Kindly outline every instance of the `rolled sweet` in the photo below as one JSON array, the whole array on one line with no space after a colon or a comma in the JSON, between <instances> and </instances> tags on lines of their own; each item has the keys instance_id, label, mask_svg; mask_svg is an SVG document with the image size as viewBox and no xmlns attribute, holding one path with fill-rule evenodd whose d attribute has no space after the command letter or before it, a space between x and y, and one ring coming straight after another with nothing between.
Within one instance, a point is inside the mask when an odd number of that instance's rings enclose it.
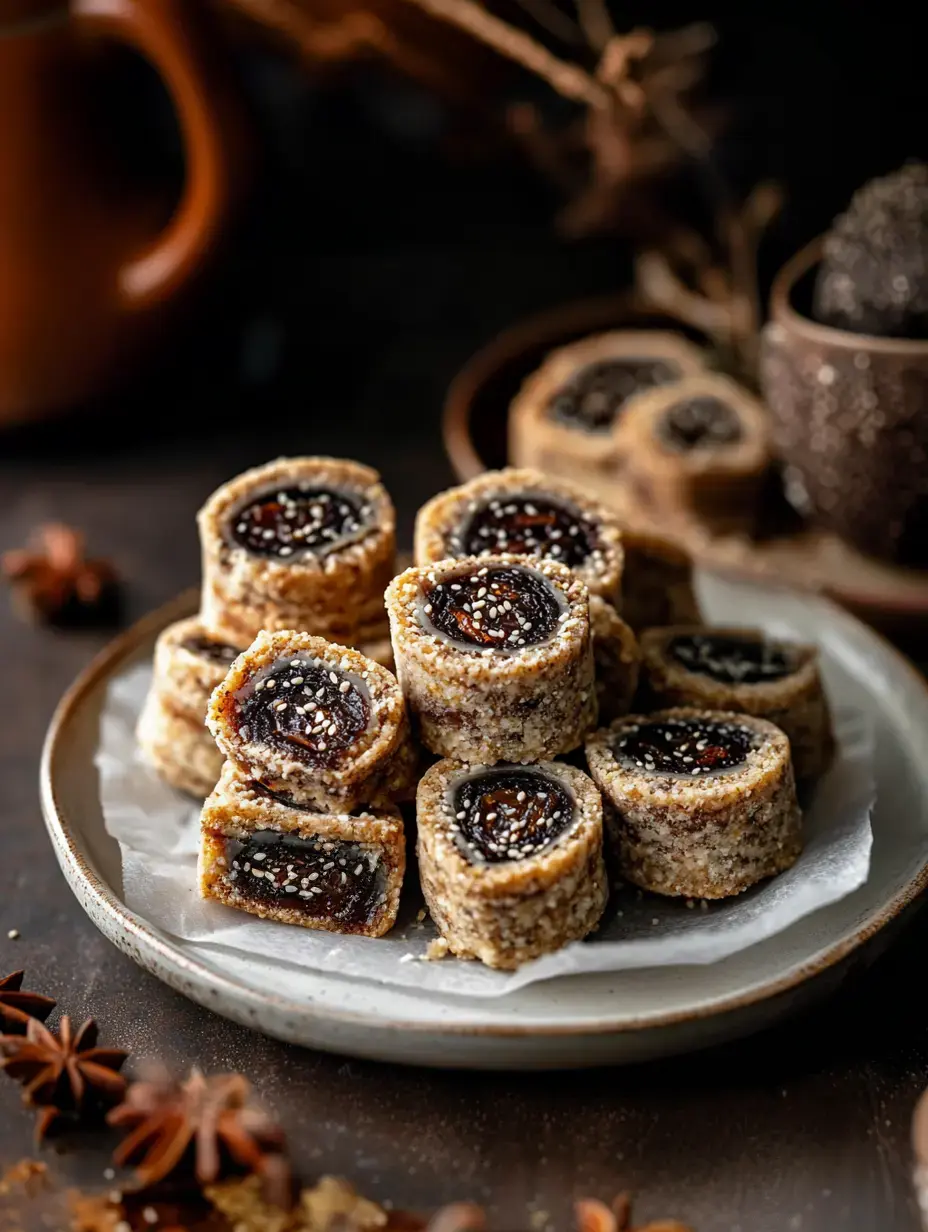
<instances>
[{"instance_id":1,"label":"rolled sweet","mask_svg":"<svg viewBox=\"0 0 928 1232\"><path fill-rule=\"evenodd\" d=\"M402 695L394 675L359 652L310 635L292 632L260 633L250 648L237 658L210 700L207 722L221 751L246 777L257 780L290 801L311 808L349 811L357 806L399 798L411 790L418 764Z\"/></svg>"},{"instance_id":2,"label":"rolled sweet","mask_svg":"<svg viewBox=\"0 0 928 1232\"><path fill-rule=\"evenodd\" d=\"M645 631L640 637L643 662L642 691L646 707L660 709L677 706L733 711L767 719L783 730L789 738L796 777L801 782L819 777L827 767L835 749L829 708L820 673L817 647L766 637L761 630L732 627L679 626Z\"/></svg>"},{"instance_id":3,"label":"rolled sweet","mask_svg":"<svg viewBox=\"0 0 928 1232\"><path fill-rule=\"evenodd\" d=\"M705 353L678 334L659 330L611 331L591 336L553 351L527 379L509 408L509 456L517 466L535 468L545 473L574 481L608 503L611 485L624 460L616 429L631 400L648 389L671 384L705 369Z\"/></svg>"},{"instance_id":4,"label":"rolled sweet","mask_svg":"<svg viewBox=\"0 0 928 1232\"><path fill-rule=\"evenodd\" d=\"M146 698L136 728L136 737L145 761L170 785L201 800L213 790L222 768L223 758L205 724L202 715L199 721L188 714L174 709L158 689L152 688Z\"/></svg>"},{"instance_id":5,"label":"rolled sweet","mask_svg":"<svg viewBox=\"0 0 928 1232\"><path fill-rule=\"evenodd\" d=\"M209 635L197 617L174 622L163 630L156 641L152 683L137 726L137 738L147 761L171 785L201 798L213 791L223 760L205 723L210 694L223 677L240 650Z\"/></svg>"},{"instance_id":6,"label":"rolled sweet","mask_svg":"<svg viewBox=\"0 0 928 1232\"><path fill-rule=\"evenodd\" d=\"M222 682L232 663L244 648L219 640L209 634L198 616L170 624L157 638L154 656L153 687L158 690L176 711L187 715L204 726L209 699L214 689Z\"/></svg>"},{"instance_id":7,"label":"rolled sweet","mask_svg":"<svg viewBox=\"0 0 928 1232\"><path fill-rule=\"evenodd\" d=\"M548 560L528 563L524 557L503 555L438 562L431 566L407 569L391 583L386 596L398 678L423 744L435 754L473 763L532 762L575 749L596 721L597 709L587 587L568 568Z\"/></svg>"},{"instance_id":8,"label":"rolled sweet","mask_svg":"<svg viewBox=\"0 0 928 1232\"><path fill-rule=\"evenodd\" d=\"M261 630L295 629L355 646L383 639L386 629L382 592L395 571L395 511L375 471L358 463L322 457L279 459L240 475L213 493L198 515L203 561L202 621L212 635L236 645L249 645Z\"/></svg>"},{"instance_id":9,"label":"rolled sweet","mask_svg":"<svg viewBox=\"0 0 928 1232\"><path fill-rule=\"evenodd\" d=\"M430 768L420 782L417 795L418 859L421 884L431 916L449 949L462 958L475 958L494 968L512 969L588 935L597 926L609 896L603 856L602 802L598 791L586 774L564 763L543 762L536 765L468 766L444 759Z\"/></svg>"},{"instance_id":10,"label":"rolled sweet","mask_svg":"<svg viewBox=\"0 0 928 1232\"><path fill-rule=\"evenodd\" d=\"M589 770L603 794L606 837L618 873L632 884L660 895L715 899L737 895L758 882L786 870L796 861L802 849L802 818L796 796L789 741L780 729L766 720L741 714L683 708L625 717L594 733L585 744Z\"/></svg>"},{"instance_id":11,"label":"rolled sweet","mask_svg":"<svg viewBox=\"0 0 928 1232\"><path fill-rule=\"evenodd\" d=\"M259 917L318 930L375 937L384 935L395 923L406 864L404 829L398 810L388 805L352 813L306 810L281 801L256 782L246 779L227 761L215 789L205 803L201 816L201 836L198 878L201 896Z\"/></svg>"},{"instance_id":12,"label":"rolled sweet","mask_svg":"<svg viewBox=\"0 0 928 1232\"><path fill-rule=\"evenodd\" d=\"M640 497L656 511L673 516L692 514L707 522L718 533L752 526L772 459L769 417L765 407L748 391L721 374L703 373L685 378L675 385L652 389L633 400L616 431L626 459L626 475Z\"/></svg>"},{"instance_id":13,"label":"rolled sweet","mask_svg":"<svg viewBox=\"0 0 928 1232\"><path fill-rule=\"evenodd\" d=\"M549 559L568 566L584 581L592 595L600 595L617 607L620 601L623 559L622 533L614 514L570 484L550 478L535 470L509 468L481 475L466 484L441 493L421 507L415 525L415 564L422 567L447 558L480 557L501 554L527 555L535 559Z\"/></svg>"},{"instance_id":14,"label":"rolled sweet","mask_svg":"<svg viewBox=\"0 0 928 1232\"><path fill-rule=\"evenodd\" d=\"M631 710L639 680L641 656L638 640L630 627L617 613L613 607L599 596L590 595L590 612L599 718L600 724L606 724Z\"/></svg>"},{"instance_id":15,"label":"rolled sweet","mask_svg":"<svg viewBox=\"0 0 928 1232\"><path fill-rule=\"evenodd\" d=\"M699 622L700 614L694 589L692 560L686 552L665 537L659 534L626 527L623 531L623 546L625 554L621 610L623 618L636 633L652 627Z\"/></svg>"}]
</instances>

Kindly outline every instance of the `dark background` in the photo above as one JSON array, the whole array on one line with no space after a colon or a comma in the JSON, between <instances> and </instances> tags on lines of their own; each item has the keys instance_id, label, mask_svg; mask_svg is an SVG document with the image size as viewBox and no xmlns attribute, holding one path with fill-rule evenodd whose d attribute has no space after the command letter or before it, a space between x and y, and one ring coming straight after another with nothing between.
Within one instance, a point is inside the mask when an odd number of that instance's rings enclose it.
<instances>
[{"instance_id":1,"label":"dark background","mask_svg":"<svg viewBox=\"0 0 928 1232\"><path fill-rule=\"evenodd\" d=\"M629 279L629 243L607 236L568 244L557 239L552 224L560 199L512 147L498 146L479 128L460 141L462 119L436 98L377 64L349 67L322 88L281 46L258 37L258 27L238 26L231 40L235 74L246 100L259 152L252 187L238 224L182 330L168 330L154 361L129 390L132 404L154 409L126 418L124 397L108 400L102 419L75 416L68 422L7 438L7 450L73 455L74 446L118 451L126 435L185 451L240 430L244 460L321 447L332 416L363 433L388 420L395 443L437 444L437 416L448 380L472 351L519 317L578 295L616 289ZM777 179L786 189L786 207L763 243L760 265L765 289L779 264L823 228L864 180L925 154L928 84L922 44L900 5L852 6L825 2L804 5L790 21L772 4L703 11L687 5L621 5L621 29L648 22L667 29L695 19L710 19L720 35L707 92L728 109L730 120L713 158L737 195L761 179ZM99 85L99 128L125 181L170 192L183 173L172 116L155 75L127 56L114 56L110 76ZM534 98L554 117L568 109L548 88L518 69L508 80L508 99ZM684 179L674 201L683 216L704 212L698 191ZM265 444L252 448L249 425L259 401Z\"/></svg>"},{"instance_id":2,"label":"dark background","mask_svg":"<svg viewBox=\"0 0 928 1232\"><path fill-rule=\"evenodd\" d=\"M549 224L557 201L519 162L447 156L450 118L434 100L381 70L352 69L336 88L319 91L283 54L239 44L234 55L264 152L256 185L216 270L180 331L117 397L50 424L0 438L0 549L20 544L35 523L57 517L86 528L94 551L112 558L125 579L128 620L198 580L194 512L209 490L239 469L286 451L356 455L378 466L396 499L407 542L416 506L452 478L440 445L438 414L448 381L473 350L518 316L588 292L615 289L628 273L628 249L612 240L558 243ZM630 1186L641 1195L640 1218L679 1214L702 1232L911 1232L918 1225L909 1182L908 1124L915 1098L928 1079L928 1043L918 995L928 930L923 919L881 962L822 1009L785 1028L707 1056L601 1075L463 1075L423 1073L299 1052L224 1023L170 992L114 951L85 918L57 871L39 816L36 781L40 740L57 698L107 634L58 634L21 625L4 609L0 618L0 661L5 701L0 710L0 970L26 964L33 988L54 993L73 1016L98 1015L108 1040L173 1063L245 1070L282 1114L302 1171L333 1170L350 1176L374 1197L427 1208L460 1196L490 1202L494 1227L525 1227L527 1208L547 1210L564 1226L571 1198ZM774 176L788 187L788 206L763 252L764 276L826 224L860 182L924 150L927 84L923 47L898 7L807 4L793 23L770 5L716 20L721 38L713 89L733 103L734 121L717 157L736 185ZM151 75L120 57L110 83L121 102L101 126L130 174L169 184L181 171L170 118ZM30 1123L7 1088L0 1091L0 1166L30 1152ZM646 19L667 26L713 13L666 5L622 7L622 26ZM59 1166L86 1186L102 1183L101 1157L66 1155Z\"/></svg>"}]
</instances>

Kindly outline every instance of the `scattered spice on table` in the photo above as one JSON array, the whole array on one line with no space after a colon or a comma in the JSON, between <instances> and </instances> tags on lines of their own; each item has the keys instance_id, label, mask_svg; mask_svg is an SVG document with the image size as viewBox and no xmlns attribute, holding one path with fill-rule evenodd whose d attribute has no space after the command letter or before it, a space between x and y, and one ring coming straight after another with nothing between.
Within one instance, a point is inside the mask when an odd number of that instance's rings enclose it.
<instances>
[{"instance_id":1,"label":"scattered spice on table","mask_svg":"<svg viewBox=\"0 0 928 1232\"><path fill-rule=\"evenodd\" d=\"M40 1142L60 1118L76 1120L95 1114L102 1108L117 1101L126 1089L126 1081L119 1071L128 1054L120 1049L97 1047L98 1028L90 1018L74 1033L68 1015L62 1015L55 1034L36 1018L31 1018L26 1026L25 1035L0 1035L0 1067L12 1078L24 1086L24 1103L37 1109L36 1138Z\"/></svg>"},{"instance_id":2,"label":"scattered spice on table","mask_svg":"<svg viewBox=\"0 0 928 1232\"><path fill-rule=\"evenodd\" d=\"M63 523L49 523L41 526L34 532L27 547L6 552L0 563L3 574L11 585L17 605L27 617L38 622L62 624L112 623L118 614L119 596L116 573L109 561L87 558L83 533Z\"/></svg>"},{"instance_id":3,"label":"scattered spice on table","mask_svg":"<svg viewBox=\"0 0 928 1232\"><path fill-rule=\"evenodd\" d=\"M25 971L19 970L0 979L0 1034L24 1034L31 1019L35 1018L44 1022L56 1004L54 999L40 994L23 991L22 986Z\"/></svg>"},{"instance_id":4,"label":"scattered spice on table","mask_svg":"<svg viewBox=\"0 0 928 1232\"><path fill-rule=\"evenodd\" d=\"M108 1124L130 1131L113 1155L117 1166L134 1165L139 1188L151 1187L185 1166L190 1166L199 1185L213 1184L232 1169L258 1175L270 1203L284 1208L290 1204L290 1178L283 1132L254 1099L250 1082L238 1073L205 1076L195 1067L185 1081L178 1083L160 1068L129 1087L123 1102L109 1113Z\"/></svg>"}]
</instances>

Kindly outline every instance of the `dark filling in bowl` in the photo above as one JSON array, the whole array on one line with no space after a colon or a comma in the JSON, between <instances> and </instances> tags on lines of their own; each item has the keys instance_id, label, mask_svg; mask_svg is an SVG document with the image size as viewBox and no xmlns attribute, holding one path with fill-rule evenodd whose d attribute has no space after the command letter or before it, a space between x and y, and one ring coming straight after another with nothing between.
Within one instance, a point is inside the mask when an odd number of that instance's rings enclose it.
<instances>
[{"instance_id":1,"label":"dark filling in bowl","mask_svg":"<svg viewBox=\"0 0 928 1232\"><path fill-rule=\"evenodd\" d=\"M536 855L552 844L573 822L575 809L572 793L560 782L541 772L518 768L496 768L462 780L453 787L449 804L453 817L451 825L460 849L470 860L474 857L492 863L523 859Z\"/></svg>"},{"instance_id":2,"label":"dark filling in bowl","mask_svg":"<svg viewBox=\"0 0 928 1232\"><path fill-rule=\"evenodd\" d=\"M737 723L692 720L657 721L643 724L623 733L614 745L614 754L621 765L656 774L698 777L728 770L741 765L745 762L755 739L755 732Z\"/></svg>"},{"instance_id":3,"label":"dark filling in bowl","mask_svg":"<svg viewBox=\"0 0 928 1232\"><path fill-rule=\"evenodd\" d=\"M311 766L330 767L337 764L341 754L365 732L370 720L370 703L364 686L327 664L307 658L297 657L280 661L266 674L240 690L236 697L239 713L239 732L244 740L267 745Z\"/></svg>"},{"instance_id":4,"label":"dark filling in bowl","mask_svg":"<svg viewBox=\"0 0 928 1232\"><path fill-rule=\"evenodd\" d=\"M530 495L492 498L471 513L459 530L450 536L448 546L450 556L478 556L486 554L512 553L553 559L569 566L581 565L597 549L598 539L595 525L561 503L545 497Z\"/></svg>"},{"instance_id":5,"label":"dark filling in bowl","mask_svg":"<svg viewBox=\"0 0 928 1232\"><path fill-rule=\"evenodd\" d=\"M431 586L426 590L423 615L430 626L462 646L512 651L542 643L550 637L557 627L562 608L557 595L550 583L542 575L521 567L499 568L482 567L474 574L465 574Z\"/></svg>"},{"instance_id":6,"label":"dark filling in bowl","mask_svg":"<svg viewBox=\"0 0 928 1232\"><path fill-rule=\"evenodd\" d=\"M660 420L659 431L662 439L667 446L681 452L688 452L695 449L734 444L742 437L742 428L739 416L731 406L714 396L701 396L679 402L667 408Z\"/></svg>"},{"instance_id":7,"label":"dark filling in bowl","mask_svg":"<svg viewBox=\"0 0 928 1232\"><path fill-rule=\"evenodd\" d=\"M238 649L222 642L201 634L202 635L192 635L183 640L181 647L188 652L218 664L231 664L240 652Z\"/></svg>"},{"instance_id":8,"label":"dark filling in bowl","mask_svg":"<svg viewBox=\"0 0 928 1232\"><path fill-rule=\"evenodd\" d=\"M642 357L629 357L592 363L579 371L553 396L549 404L549 412L552 417L570 426L591 432L605 432L612 426L629 398L642 391L678 380L682 374L677 364L661 359Z\"/></svg>"},{"instance_id":9,"label":"dark filling in bowl","mask_svg":"<svg viewBox=\"0 0 928 1232\"><path fill-rule=\"evenodd\" d=\"M230 534L234 541L252 554L286 560L291 557L309 553L323 555L361 537L370 527L371 508L356 494L320 488L287 487L263 494L241 508L230 519Z\"/></svg>"},{"instance_id":10,"label":"dark filling in bowl","mask_svg":"<svg viewBox=\"0 0 928 1232\"><path fill-rule=\"evenodd\" d=\"M246 840L225 837L225 879L246 899L295 909L312 918L333 920L346 929L368 926L375 920L383 904L385 880L379 856L360 844L336 840L306 839L269 830L256 832Z\"/></svg>"},{"instance_id":11,"label":"dark filling in bowl","mask_svg":"<svg viewBox=\"0 0 928 1232\"><path fill-rule=\"evenodd\" d=\"M792 657L779 648L760 639L744 638L728 635L700 634L680 636L671 640L667 648L667 654L689 671L707 676L721 683L734 684L753 684L782 679L795 671L795 663Z\"/></svg>"}]
</instances>

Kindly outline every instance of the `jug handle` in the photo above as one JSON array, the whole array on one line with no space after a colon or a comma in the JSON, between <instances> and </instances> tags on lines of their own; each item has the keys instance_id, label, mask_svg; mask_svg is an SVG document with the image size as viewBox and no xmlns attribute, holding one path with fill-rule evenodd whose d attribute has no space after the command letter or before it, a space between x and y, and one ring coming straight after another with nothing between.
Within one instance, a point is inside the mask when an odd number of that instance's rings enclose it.
<instances>
[{"instance_id":1,"label":"jug handle","mask_svg":"<svg viewBox=\"0 0 928 1232\"><path fill-rule=\"evenodd\" d=\"M118 272L118 288L124 307L145 309L166 299L194 274L221 231L233 197L238 133L227 90L215 79L206 36L199 36L192 8L176 0L75 0L71 11L85 29L125 42L141 53L160 72L177 111L186 153L186 179L181 201L163 233Z\"/></svg>"}]
</instances>

